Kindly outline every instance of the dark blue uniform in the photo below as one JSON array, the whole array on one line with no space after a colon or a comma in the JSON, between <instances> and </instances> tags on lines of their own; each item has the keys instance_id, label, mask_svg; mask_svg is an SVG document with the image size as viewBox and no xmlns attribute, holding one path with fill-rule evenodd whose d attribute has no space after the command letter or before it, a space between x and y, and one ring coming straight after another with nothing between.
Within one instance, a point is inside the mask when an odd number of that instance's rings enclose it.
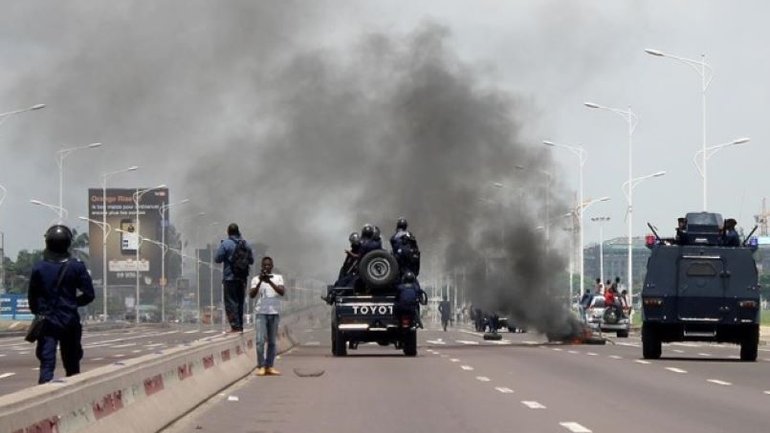
<instances>
[{"instance_id":1,"label":"dark blue uniform","mask_svg":"<svg viewBox=\"0 0 770 433\"><path fill-rule=\"evenodd\" d=\"M78 308L86 305L94 300L94 290L91 278L82 262L75 259L54 260L49 258L36 263L31 273L28 296L31 313L44 315L46 319L42 334L37 343L36 354L40 362L39 383L46 383L53 379L56 360L56 345L61 344L61 356L67 377L80 373L80 361L83 355L81 343L82 330ZM56 288L59 272L68 260L69 264L63 276L60 288Z\"/></svg>"}]
</instances>

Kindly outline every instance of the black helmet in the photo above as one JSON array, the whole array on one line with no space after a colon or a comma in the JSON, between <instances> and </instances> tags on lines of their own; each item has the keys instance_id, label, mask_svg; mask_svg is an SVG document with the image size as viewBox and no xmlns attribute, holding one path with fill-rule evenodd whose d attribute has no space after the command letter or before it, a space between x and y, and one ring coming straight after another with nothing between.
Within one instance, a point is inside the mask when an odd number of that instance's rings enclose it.
<instances>
[{"instance_id":1,"label":"black helmet","mask_svg":"<svg viewBox=\"0 0 770 433\"><path fill-rule=\"evenodd\" d=\"M379 227L378 226L374 226L374 231L372 239L377 240L381 240L381 232Z\"/></svg>"},{"instance_id":2,"label":"black helmet","mask_svg":"<svg viewBox=\"0 0 770 433\"><path fill-rule=\"evenodd\" d=\"M406 230L408 226L408 222L407 221L404 217L400 217L399 219L398 217L396 228Z\"/></svg>"},{"instance_id":3,"label":"black helmet","mask_svg":"<svg viewBox=\"0 0 770 433\"><path fill-rule=\"evenodd\" d=\"M361 238L366 239L371 239L374 235L375 231L373 226L370 224L365 224L362 229L361 234Z\"/></svg>"},{"instance_id":4,"label":"black helmet","mask_svg":"<svg viewBox=\"0 0 770 433\"><path fill-rule=\"evenodd\" d=\"M410 271L408 271L403 274L402 281L405 283L414 283L416 280L415 274Z\"/></svg>"},{"instance_id":5,"label":"black helmet","mask_svg":"<svg viewBox=\"0 0 770 433\"><path fill-rule=\"evenodd\" d=\"M53 253L62 254L66 254L71 246L73 235L70 229L64 225L53 225L46 231L45 236L46 249Z\"/></svg>"},{"instance_id":6,"label":"black helmet","mask_svg":"<svg viewBox=\"0 0 770 433\"><path fill-rule=\"evenodd\" d=\"M351 245L353 245L360 244L361 238L358 232L352 232L349 237L349 241Z\"/></svg>"}]
</instances>

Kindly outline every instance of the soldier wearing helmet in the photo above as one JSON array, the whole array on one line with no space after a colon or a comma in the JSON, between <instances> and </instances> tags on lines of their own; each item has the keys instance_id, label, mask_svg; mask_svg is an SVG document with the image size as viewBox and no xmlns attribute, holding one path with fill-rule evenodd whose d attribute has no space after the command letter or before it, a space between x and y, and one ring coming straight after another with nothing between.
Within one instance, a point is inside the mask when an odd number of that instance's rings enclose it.
<instances>
[{"instance_id":1,"label":"soldier wearing helmet","mask_svg":"<svg viewBox=\"0 0 770 433\"><path fill-rule=\"evenodd\" d=\"M42 334L37 340L36 355L40 362L38 384L49 382L53 379L56 360L56 350L59 345L66 376L71 376L79 373L83 351L81 343L82 330L78 308L87 305L93 301L95 296L91 278L84 264L80 261L71 257L69 250L72 242L73 234L66 225L54 225L48 229L45 235L46 248L43 253L43 259L34 265L31 273L28 294L29 307L33 314L45 317Z\"/></svg>"},{"instance_id":2,"label":"soldier wearing helmet","mask_svg":"<svg viewBox=\"0 0 770 433\"><path fill-rule=\"evenodd\" d=\"M370 224L366 224L362 227L361 236L361 256L362 256L371 251L382 249L382 244L381 239L378 234L379 230L374 226Z\"/></svg>"},{"instance_id":3,"label":"soldier wearing helmet","mask_svg":"<svg viewBox=\"0 0 770 433\"><path fill-rule=\"evenodd\" d=\"M404 217L400 217L397 221L396 227L396 231L390 240L393 255L398 262L402 275L407 271L411 271L418 277L420 268L420 254L416 239L412 233L407 230L408 225L407 221Z\"/></svg>"},{"instance_id":4,"label":"soldier wearing helmet","mask_svg":"<svg viewBox=\"0 0 770 433\"><path fill-rule=\"evenodd\" d=\"M410 271L406 271L403 275L400 283L397 287L397 301L396 303L397 315L414 315L415 320L418 324L422 329L422 324L420 318L420 311L419 307L420 303L425 303L426 299L425 293L421 288L414 273Z\"/></svg>"}]
</instances>

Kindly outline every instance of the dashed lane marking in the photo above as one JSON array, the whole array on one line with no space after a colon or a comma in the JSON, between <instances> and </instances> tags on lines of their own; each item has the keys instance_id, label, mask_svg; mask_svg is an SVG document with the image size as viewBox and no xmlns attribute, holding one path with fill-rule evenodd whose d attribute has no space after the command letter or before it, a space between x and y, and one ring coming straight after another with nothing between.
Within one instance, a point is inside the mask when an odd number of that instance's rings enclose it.
<instances>
[{"instance_id":1,"label":"dashed lane marking","mask_svg":"<svg viewBox=\"0 0 770 433\"><path fill-rule=\"evenodd\" d=\"M598 354L593 352L587 352L586 355L591 356L598 356Z\"/></svg>"},{"instance_id":2,"label":"dashed lane marking","mask_svg":"<svg viewBox=\"0 0 770 433\"><path fill-rule=\"evenodd\" d=\"M213 330L209 330L207 331L203 331L204 334L211 334L220 332L221 331Z\"/></svg>"},{"instance_id":3,"label":"dashed lane marking","mask_svg":"<svg viewBox=\"0 0 770 433\"><path fill-rule=\"evenodd\" d=\"M682 374L687 373L687 371L685 370L673 367L665 367L666 370L677 373Z\"/></svg>"},{"instance_id":4,"label":"dashed lane marking","mask_svg":"<svg viewBox=\"0 0 770 433\"><path fill-rule=\"evenodd\" d=\"M560 352L564 350L560 348L559 348L552 348L553 352L554 351Z\"/></svg>"},{"instance_id":5,"label":"dashed lane marking","mask_svg":"<svg viewBox=\"0 0 770 433\"><path fill-rule=\"evenodd\" d=\"M770 395L770 390L767 390L763 392L765 393L763 394Z\"/></svg>"},{"instance_id":6,"label":"dashed lane marking","mask_svg":"<svg viewBox=\"0 0 770 433\"><path fill-rule=\"evenodd\" d=\"M487 377L481 376L477 376L476 379L482 382L488 382L491 380Z\"/></svg>"},{"instance_id":7,"label":"dashed lane marking","mask_svg":"<svg viewBox=\"0 0 770 433\"><path fill-rule=\"evenodd\" d=\"M94 358L90 360L92 361L101 361L105 359L102 357L98 357L100 358Z\"/></svg>"},{"instance_id":8,"label":"dashed lane marking","mask_svg":"<svg viewBox=\"0 0 770 433\"><path fill-rule=\"evenodd\" d=\"M495 387L496 390L502 393L506 394L510 393L514 393L515 392L511 389L506 387Z\"/></svg>"},{"instance_id":9,"label":"dashed lane marking","mask_svg":"<svg viewBox=\"0 0 770 433\"><path fill-rule=\"evenodd\" d=\"M190 334L197 333L200 331L196 330L191 330L189 331L185 331L184 334Z\"/></svg>"},{"instance_id":10,"label":"dashed lane marking","mask_svg":"<svg viewBox=\"0 0 770 433\"><path fill-rule=\"evenodd\" d=\"M618 360L623 359L621 356L615 355L610 355L609 358Z\"/></svg>"},{"instance_id":11,"label":"dashed lane marking","mask_svg":"<svg viewBox=\"0 0 770 433\"><path fill-rule=\"evenodd\" d=\"M135 346L138 344L136 343L128 343L124 344L116 345L111 346L111 348L123 348Z\"/></svg>"},{"instance_id":12,"label":"dashed lane marking","mask_svg":"<svg viewBox=\"0 0 770 433\"><path fill-rule=\"evenodd\" d=\"M470 366L466 365L464 365L460 367L462 368L462 369L466 371L470 371L474 370L474 368Z\"/></svg>"},{"instance_id":13,"label":"dashed lane marking","mask_svg":"<svg viewBox=\"0 0 770 433\"><path fill-rule=\"evenodd\" d=\"M311 341L303 344L305 346L320 346L321 343L317 341Z\"/></svg>"},{"instance_id":14,"label":"dashed lane marking","mask_svg":"<svg viewBox=\"0 0 770 433\"><path fill-rule=\"evenodd\" d=\"M724 386L728 386L732 385L732 383L715 379L707 379L708 382Z\"/></svg>"},{"instance_id":15,"label":"dashed lane marking","mask_svg":"<svg viewBox=\"0 0 770 433\"><path fill-rule=\"evenodd\" d=\"M455 363L460 361L459 359L455 358L451 358L450 361L451 362Z\"/></svg>"},{"instance_id":16,"label":"dashed lane marking","mask_svg":"<svg viewBox=\"0 0 770 433\"><path fill-rule=\"evenodd\" d=\"M134 354L142 352L142 349L136 349L138 350L133 350L132 353L134 353Z\"/></svg>"},{"instance_id":17,"label":"dashed lane marking","mask_svg":"<svg viewBox=\"0 0 770 433\"><path fill-rule=\"evenodd\" d=\"M673 352L680 354L684 353L684 351L676 349L673 349Z\"/></svg>"},{"instance_id":18,"label":"dashed lane marking","mask_svg":"<svg viewBox=\"0 0 770 433\"><path fill-rule=\"evenodd\" d=\"M144 346L148 348L149 348L161 346L165 346L167 344L161 343L156 343L154 344L149 344Z\"/></svg>"},{"instance_id":19,"label":"dashed lane marking","mask_svg":"<svg viewBox=\"0 0 770 433\"><path fill-rule=\"evenodd\" d=\"M120 358L120 357L124 357L126 355L122 354L117 354L113 355L113 357Z\"/></svg>"},{"instance_id":20,"label":"dashed lane marking","mask_svg":"<svg viewBox=\"0 0 770 433\"><path fill-rule=\"evenodd\" d=\"M427 343L437 345L446 345L446 341L445 343L444 341L440 339L438 340L426 340Z\"/></svg>"},{"instance_id":21,"label":"dashed lane marking","mask_svg":"<svg viewBox=\"0 0 770 433\"><path fill-rule=\"evenodd\" d=\"M650 361L642 360L635 360L634 362L641 364L647 365L652 363L648 362Z\"/></svg>"},{"instance_id":22,"label":"dashed lane marking","mask_svg":"<svg viewBox=\"0 0 770 433\"><path fill-rule=\"evenodd\" d=\"M641 344L622 342L615 342L616 345L634 347L641 347Z\"/></svg>"},{"instance_id":23,"label":"dashed lane marking","mask_svg":"<svg viewBox=\"0 0 770 433\"><path fill-rule=\"evenodd\" d=\"M574 433L592 433L592 430L589 429L576 422L560 422L559 424L563 427L569 430Z\"/></svg>"},{"instance_id":24,"label":"dashed lane marking","mask_svg":"<svg viewBox=\"0 0 770 433\"><path fill-rule=\"evenodd\" d=\"M538 344L540 343L535 341L529 340L524 340L523 343L526 344L533 345Z\"/></svg>"},{"instance_id":25,"label":"dashed lane marking","mask_svg":"<svg viewBox=\"0 0 770 433\"><path fill-rule=\"evenodd\" d=\"M7 373L0 374L0 379L2 379L13 376L17 373L11 372Z\"/></svg>"},{"instance_id":26,"label":"dashed lane marking","mask_svg":"<svg viewBox=\"0 0 770 433\"><path fill-rule=\"evenodd\" d=\"M477 345L481 344L477 341L461 340L456 340L457 344L458 343L469 345Z\"/></svg>"},{"instance_id":27,"label":"dashed lane marking","mask_svg":"<svg viewBox=\"0 0 770 433\"><path fill-rule=\"evenodd\" d=\"M522 401L520 402L531 409L546 409L546 407L540 403L536 401Z\"/></svg>"},{"instance_id":28,"label":"dashed lane marking","mask_svg":"<svg viewBox=\"0 0 770 433\"><path fill-rule=\"evenodd\" d=\"M699 356L707 357L711 357L713 355L706 353L698 353Z\"/></svg>"},{"instance_id":29,"label":"dashed lane marking","mask_svg":"<svg viewBox=\"0 0 770 433\"><path fill-rule=\"evenodd\" d=\"M569 350L568 353L573 354L579 354L579 352L574 350Z\"/></svg>"}]
</instances>

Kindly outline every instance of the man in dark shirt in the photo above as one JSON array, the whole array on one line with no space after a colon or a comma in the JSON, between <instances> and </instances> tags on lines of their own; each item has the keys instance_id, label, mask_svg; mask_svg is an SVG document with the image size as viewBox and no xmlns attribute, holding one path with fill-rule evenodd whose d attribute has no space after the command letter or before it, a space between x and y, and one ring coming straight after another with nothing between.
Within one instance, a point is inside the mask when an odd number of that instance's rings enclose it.
<instances>
[{"instance_id":1,"label":"man in dark shirt","mask_svg":"<svg viewBox=\"0 0 770 433\"><path fill-rule=\"evenodd\" d=\"M31 312L45 317L42 334L37 341L36 355L40 362L39 377L39 384L50 382L53 378L56 361L56 349L59 344L66 376L71 376L79 373L83 351L81 343L82 329L78 308L89 304L95 297L91 278L85 266L81 261L71 258L69 251L72 241L72 233L69 228L63 225L54 225L45 234L46 248L43 254L44 259L35 264L31 272L28 295L28 300Z\"/></svg>"}]
</instances>

